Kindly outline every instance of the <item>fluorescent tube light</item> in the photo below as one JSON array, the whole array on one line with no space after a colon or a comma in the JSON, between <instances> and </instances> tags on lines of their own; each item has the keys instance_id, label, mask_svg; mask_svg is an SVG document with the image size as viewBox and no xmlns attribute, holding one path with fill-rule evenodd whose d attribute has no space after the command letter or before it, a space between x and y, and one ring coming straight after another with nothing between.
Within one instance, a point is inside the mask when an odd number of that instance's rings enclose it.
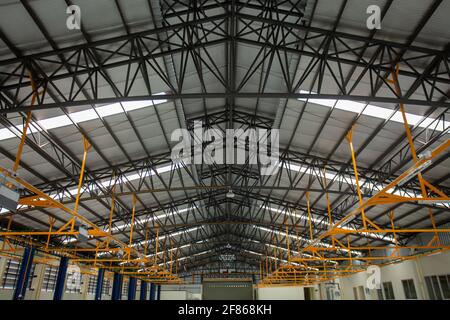
<instances>
[{"instance_id":1,"label":"fluorescent tube light","mask_svg":"<svg viewBox=\"0 0 450 320\"><path fill-rule=\"evenodd\" d=\"M405 184L410 180L427 168L433 163L431 162L433 161L429 160L417 167L411 172L406 176L399 181L397 185L399 186L403 186Z\"/></svg>"},{"instance_id":2,"label":"fluorescent tube light","mask_svg":"<svg viewBox=\"0 0 450 320\"><path fill-rule=\"evenodd\" d=\"M46 130L54 129L72 125L72 121L76 123L80 123L100 118L103 118L108 116L120 114L124 112L128 112L139 109L167 102L166 98L159 100L128 101L126 102L110 104L81 111L75 112L69 114L70 118L66 115L62 115L36 121L40 126L34 126L31 124L27 134L40 132L40 127ZM20 136L23 130L23 125L18 125L17 129L14 127L0 129L0 140L4 140ZM161 92L154 95L162 95L166 92Z\"/></svg>"}]
</instances>

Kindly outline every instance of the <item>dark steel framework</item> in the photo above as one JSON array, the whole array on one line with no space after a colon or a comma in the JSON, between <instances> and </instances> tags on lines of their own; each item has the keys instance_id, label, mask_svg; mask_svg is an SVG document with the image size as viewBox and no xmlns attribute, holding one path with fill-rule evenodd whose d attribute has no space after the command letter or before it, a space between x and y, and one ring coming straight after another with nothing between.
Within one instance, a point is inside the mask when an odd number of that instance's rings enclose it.
<instances>
[{"instance_id":1,"label":"dark steel framework","mask_svg":"<svg viewBox=\"0 0 450 320\"><path fill-rule=\"evenodd\" d=\"M305 1L162 1L158 4L148 1L149 17L153 25L149 31L132 33L124 18L120 2L115 2L122 18L126 34L118 37L96 41L82 28L85 43L70 47L59 47L27 0L21 0L22 4L51 47L51 51L28 55L20 52L0 30L0 37L16 57L0 61L0 123L5 127L15 127L8 115L17 114L23 117L29 109L32 93L28 73L32 74L41 94L33 109L59 109L70 118L69 108L138 100L167 99L176 107L179 126L191 129L193 120L202 120L207 128L278 128L289 99L338 99L393 105L391 118L402 103L419 106L426 117L432 115L436 119L425 128L417 125L412 128L414 141L421 141L418 154L448 134L450 129L438 127L439 121L446 119L450 105L450 47L439 50L411 45L443 1L434 1L410 36L402 43L376 39L376 31L365 37L335 31L348 4L343 0L333 28L325 29L310 26L316 7L316 1L307 1L312 15L305 20ZM100 120L127 160L114 166L81 126L72 120L73 124L90 143L105 165L99 169L88 169L80 206L94 217L98 225L107 226L109 218L91 209L87 202L98 202L108 213L113 188L117 196L113 225L125 236L131 220L130 208L122 198L136 193L141 209L135 214L140 220L135 227L135 243L144 240L145 220L149 222L153 244L157 224L166 250L173 244L178 258L187 257L178 269L182 275L198 272L217 272L221 267L218 255L228 253L237 254L234 267L238 272L257 273L261 257L273 253L270 243L285 249L284 227L288 223L292 235L307 235L306 219L283 215L283 210L294 210L305 218L305 192L309 190L313 197L314 230L316 234L324 230L327 213L324 203L325 190L336 196L331 205L334 218L338 219L357 202L355 187L350 180L353 175L350 156L348 161L335 161L334 155L345 136L339 137L330 153L321 157L311 154L334 109L330 109L308 149L300 152L291 149L291 143L303 116L306 103L299 100L301 112L288 143L280 152L281 169L275 177L263 177L251 165L173 166L169 151L156 155L146 147L132 119L126 116L145 154L142 159L132 159L106 120ZM28 135L26 145L48 162L63 178L50 180L25 163L21 166L41 181L37 187L65 203L74 202L74 196L68 191L75 188L80 171L80 159L51 132L39 127L39 139L48 145L42 149L36 135ZM411 159L405 135L401 136L367 167L358 166L364 194L369 195L399 175ZM237 46L252 47L252 62L243 73L237 72ZM399 81L410 84L400 96L385 78L398 64L400 68ZM195 118L187 117L184 103L189 99L201 99L205 114ZM265 99L280 100L275 118L258 114L259 103ZM387 120L377 126L355 153L362 153L389 121ZM241 98L252 98L255 102L255 113L240 111L236 101ZM223 111L211 113L206 107L211 98L224 99ZM19 215L48 228L48 223L32 216L33 209L22 208ZM395 217L396 224L427 206L413 203L407 213ZM398 190L410 195L420 194L418 182L413 181ZM270 74L280 74L280 89L274 91L267 87ZM389 243L381 236L375 239L352 235L352 243L364 242ZM209 50L224 47L224 67L215 60ZM172 164L170 175L149 174L154 168ZM447 174L433 183L450 195ZM449 208L434 208L441 225L450 220L443 215ZM321 175L324 169L336 176L325 187ZM370 218L382 225L381 218L400 204ZM306 168L306 173L287 170L293 164ZM204 78L205 69L214 80L214 90ZM297 202L288 201L287 194L294 191L299 195ZM64 224L64 219L44 209L38 209ZM126 181L129 173L139 173L138 181ZM230 186L234 189L235 199L224 197ZM304 246L305 242L290 239L291 247ZM6 158L14 159L14 155L0 147L0 151ZM153 205L149 206L141 199L145 194L151 197ZM169 202L160 202L158 192L168 196ZM194 65L195 74L186 74L187 65ZM388 0L382 11L383 17L393 2ZM182 191L185 197L173 198L174 191ZM256 91L248 84L255 79L259 86ZM198 83L198 88L187 87L185 81ZM443 157L426 170L431 170L447 158ZM148 91L144 94L135 88L143 84ZM349 226L359 227L362 223L356 218ZM154 218L157 212L167 213L163 219ZM348 129L362 116L358 113L352 120ZM425 218L420 218L407 226L419 225ZM265 209L265 204L282 211L278 212ZM179 213L180 207L189 207L188 213ZM401 238L401 244L412 239ZM118 83L117 74L123 75Z\"/></svg>"}]
</instances>

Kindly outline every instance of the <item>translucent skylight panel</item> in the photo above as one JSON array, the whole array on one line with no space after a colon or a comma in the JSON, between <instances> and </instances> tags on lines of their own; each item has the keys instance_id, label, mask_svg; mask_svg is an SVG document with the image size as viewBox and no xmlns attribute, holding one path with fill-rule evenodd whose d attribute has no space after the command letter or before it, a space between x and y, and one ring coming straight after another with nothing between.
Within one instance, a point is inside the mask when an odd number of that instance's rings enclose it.
<instances>
[{"instance_id":1,"label":"translucent skylight panel","mask_svg":"<svg viewBox=\"0 0 450 320\"><path fill-rule=\"evenodd\" d=\"M335 108L346 111L348 111L356 113L360 113L364 110L365 104L357 102L346 100L339 100L336 104Z\"/></svg>"},{"instance_id":2,"label":"translucent skylight panel","mask_svg":"<svg viewBox=\"0 0 450 320\"><path fill-rule=\"evenodd\" d=\"M370 104L364 104L364 103L346 100L326 99L316 99L310 98L308 102L331 108L334 106L336 109L356 113L361 113L364 115L390 121L401 123L403 124L403 119L402 114L399 110L394 113L392 109L380 107ZM436 119L430 118L423 119L425 118L423 116L409 113L405 113L409 125L418 126L425 128L427 127ZM450 121L438 121L437 123L436 130L442 131L450 127ZM316 94L316 93L303 90L300 90L300 93L307 94ZM301 101L307 101L308 99L300 98Z\"/></svg>"},{"instance_id":3,"label":"translucent skylight panel","mask_svg":"<svg viewBox=\"0 0 450 320\"><path fill-rule=\"evenodd\" d=\"M72 124L71 118L75 123L80 123L92 120L109 116L123 113L123 109L127 112L163 103L168 101L164 99L159 100L152 100L132 101L122 102L123 108L121 107L120 103L115 103L103 106L97 107L95 109L90 109L74 112L70 114L70 118L64 115L43 119L38 121L39 125L44 129L49 130L62 127L67 126ZM24 126L17 126L19 132L14 128L4 128L0 129L0 140L4 140L12 138L16 136L14 132L20 136ZM30 129L27 133L35 133L41 129L34 129L31 124ZM163 92L155 94L158 95L165 94Z\"/></svg>"},{"instance_id":4,"label":"translucent skylight panel","mask_svg":"<svg viewBox=\"0 0 450 320\"><path fill-rule=\"evenodd\" d=\"M61 116L54 117L38 121L39 125L45 129L48 130L65 126L72 124L71 120L65 115L61 115Z\"/></svg>"},{"instance_id":5,"label":"translucent skylight panel","mask_svg":"<svg viewBox=\"0 0 450 320\"><path fill-rule=\"evenodd\" d=\"M119 103L115 103L113 104L112 104L100 107L97 107L96 110L100 116L101 117L103 118L109 116L118 114L123 112L123 110Z\"/></svg>"},{"instance_id":6,"label":"translucent skylight panel","mask_svg":"<svg viewBox=\"0 0 450 320\"><path fill-rule=\"evenodd\" d=\"M94 109L87 109L87 110L71 113L70 116L72 118L75 123L80 123L96 119L98 119L97 113L96 113Z\"/></svg>"}]
</instances>

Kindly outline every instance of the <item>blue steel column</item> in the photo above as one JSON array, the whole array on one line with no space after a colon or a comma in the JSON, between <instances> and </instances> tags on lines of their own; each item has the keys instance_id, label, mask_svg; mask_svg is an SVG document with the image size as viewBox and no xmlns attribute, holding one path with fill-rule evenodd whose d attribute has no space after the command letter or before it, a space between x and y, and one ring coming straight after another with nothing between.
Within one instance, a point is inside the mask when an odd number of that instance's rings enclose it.
<instances>
[{"instance_id":1,"label":"blue steel column","mask_svg":"<svg viewBox=\"0 0 450 320\"><path fill-rule=\"evenodd\" d=\"M160 300L161 290L161 285L158 285L157 288L157 299L155 300Z\"/></svg>"},{"instance_id":2,"label":"blue steel column","mask_svg":"<svg viewBox=\"0 0 450 320\"><path fill-rule=\"evenodd\" d=\"M13 300L22 300L24 299L30 274L32 267L33 259L35 251L35 248L26 247L23 254L17 282L13 297Z\"/></svg>"},{"instance_id":3,"label":"blue steel column","mask_svg":"<svg viewBox=\"0 0 450 320\"><path fill-rule=\"evenodd\" d=\"M136 287L137 279L132 277L130 277L128 287L128 300L135 300L136 292Z\"/></svg>"},{"instance_id":4,"label":"blue steel column","mask_svg":"<svg viewBox=\"0 0 450 320\"><path fill-rule=\"evenodd\" d=\"M121 300L122 294L122 284L123 279L122 275L118 273L114 273L113 287L112 294L112 300Z\"/></svg>"},{"instance_id":5,"label":"blue steel column","mask_svg":"<svg viewBox=\"0 0 450 320\"><path fill-rule=\"evenodd\" d=\"M62 300L62 297L64 292L66 276L68 264L68 260L70 260L66 257L61 257L60 262L56 283L53 300Z\"/></svg>"},{"instance_id":6,"label":"blue steel column","mask_svg":"<svg viewBox=\"0 0 450 320\"><path fill-rule=\"evenodd\" d=\"M101 267L98 271L97 281L96 286L95 296L95 300L101 300L102 296L103 287L104 277L105 270L102 268Z\"/></svg>"},{"instance_id":7,"label":"blue steel column","mask_svg":"<svg viewBox=\"0 0 450 320\"><path fill-rule=\"evenodd\" d=\"M140 295L140 300L146 300L147 296L147 282L141 280Z\"/></svg>"},{"instance_id":8,"label":"blue steel column","mask_svg":"<svg viewBox=\"0 0 450 320\"><path fill-rule=\"evenodd\" d=\"M149 299L151 300L155 300L155 285L156 284L152 283L150 285L150 295Z\"/></svg>"}]
</instances>

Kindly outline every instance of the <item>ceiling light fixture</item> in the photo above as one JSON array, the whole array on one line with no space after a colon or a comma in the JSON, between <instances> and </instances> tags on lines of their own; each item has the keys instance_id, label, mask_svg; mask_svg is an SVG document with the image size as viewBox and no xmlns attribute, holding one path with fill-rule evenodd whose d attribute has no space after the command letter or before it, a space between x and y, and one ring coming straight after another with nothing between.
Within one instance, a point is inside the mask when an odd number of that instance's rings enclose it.
<instances>
[{"instance_id":1,"label":"ceiling light fixture","mask_svg":"<svg viewBox=\"0 0 450 320\"><path fill-rule=\"evenodd\" d=\"M428 160L417 167L407 175L399 181L397 185L399 186L403 186L405 184L410 180L427 168L432 164L432 160Z\"/></svg>"},{"instance_id":2,"label":"ceiling light fixture","mask_svg":"<svg viewBox=\"0 0 450 320\"><path fill-rule=\"evenodd\" d=\"M235 195L232 190L231 188L230 188L226 195L227 198L231 198L230 199L235 197Z\"/></svg>"}]
</instances>

